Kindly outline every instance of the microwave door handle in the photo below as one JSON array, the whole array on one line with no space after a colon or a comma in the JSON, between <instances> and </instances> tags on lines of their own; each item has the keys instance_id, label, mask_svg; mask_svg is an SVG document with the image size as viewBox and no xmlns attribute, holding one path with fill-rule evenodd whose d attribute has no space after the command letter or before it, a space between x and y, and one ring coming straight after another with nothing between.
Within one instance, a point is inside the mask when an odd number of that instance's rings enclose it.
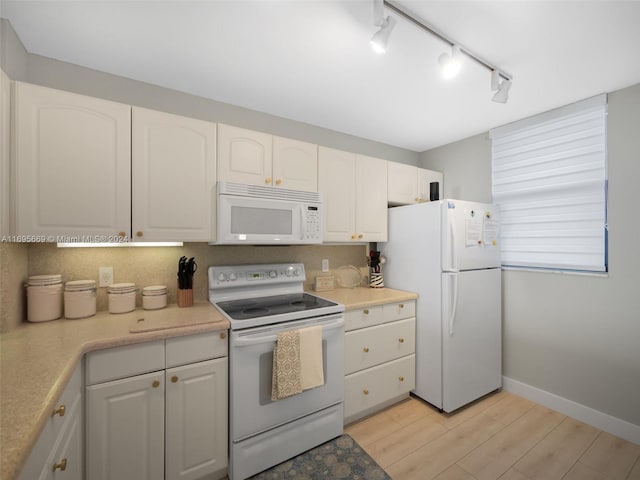
<instances>
[{"instance_id":1,"label":"microwave door handle","mask_svg":"<svg viewBox=\"0 0 640 480\"><path fill-rule=\"evenodd\" d=\"M303 206L300 206L300 235L299 239L304 240L305 232L306 221L305 210Z\"/></svg>"},{"instance_id":2,"label":"microwave door handle","mask_svg":"<svg viewBox=\"0 0 640 480\"><path fill-rule=\"evenodd\" d=\"M240 337L236 338L234 342L234 346L239 347L249 346L266 343L275 343L277 339L277 335L273 334L268 335L256 337L255 335L244 337ZM343 327L344 323L344 319L342 317L335 321L325 325L322 325L323 329L323 332L327 330L331 330L339 327ZM308 326L313 326L313 324L301 326L302 329ZM280 331L285 331L288 329L285 328Z\"/></svg>"}]
</instances>

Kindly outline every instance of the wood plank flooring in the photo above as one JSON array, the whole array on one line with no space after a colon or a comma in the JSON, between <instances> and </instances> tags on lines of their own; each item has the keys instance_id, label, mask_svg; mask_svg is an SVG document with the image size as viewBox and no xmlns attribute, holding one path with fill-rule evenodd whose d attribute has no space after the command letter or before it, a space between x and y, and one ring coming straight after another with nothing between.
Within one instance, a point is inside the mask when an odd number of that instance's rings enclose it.
<instances>
[{"instance_id":1,"label":"wood plank flooring","mask_svg":"<svg viewBox=\"0 0 640 480\"><path fill-rule=\"evenodd\" d=\"M508 392L500 391L486 397L451 415L439 413L436 409L416 398L410 398L363 420L348 425L345 429L389 474L395 480L640 480L640 446L621 439Z\"/></svg>"}]
</instances>

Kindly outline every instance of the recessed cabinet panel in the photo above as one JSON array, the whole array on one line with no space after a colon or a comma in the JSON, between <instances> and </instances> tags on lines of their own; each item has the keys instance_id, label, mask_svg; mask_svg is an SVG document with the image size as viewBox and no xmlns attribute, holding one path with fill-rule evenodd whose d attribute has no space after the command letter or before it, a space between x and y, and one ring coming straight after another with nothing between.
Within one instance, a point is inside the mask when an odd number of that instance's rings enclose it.
<instances>
[{"instance_id":1,"label":"recessed cabinet panel","mask_svg":"<svg viewBox=\"0 0 640 480\"><path fill-rule=\"evenodd\" d=\"M419 201L417 189L418 185L418 181L417 176L418 168L414 166L393 162L388 162L388 203L391 205L402 205L415 203Z\"/></svg>"},{"instance_id":2,"label":"recessed cabinet panel","mask_svg":"<svg viewBox=\"0 0 640 480\"><path fill-rule=\"evenodd\" d=\"M257 185L271 185L272 153L272 135L227 125L218 124L218 179L230 182Z\"/></svg>"},{"instance_id":3,"label":"recessed cabinet panel","mask_svg":"<svg viewBox=\"0 0 640 480\"><path fill-rule=\"evenodd\" d=\"M358 155L356 166L356 227L358 234L364 236L359 240L369 242L382 242L387 241L387 160Z\"/></svg>"},{"instance_id":4,"label":"recessed cabinet panel","mask_svg":"<svg viewBox=\"0 0 640 480\"><path fill-rule=\"evenodd\" d=\"M16 192L16 233L35 235L57 234L64 235L115 235L121 232L128 234L130 230L131 143L129 106L94 98L17 82L15 86L15 124L16 132L15 155Z\"/></svg>"},{"instance_id":5,"label":"recessed cabinet panel","mask_svg":"<svg viewBox=\"0 0 640 480\"><path fill-rule=\"evenodd\" d=\"M211 219L212 197L215 193L216 171L216 124L199 120L134 107L132 112L133 196L133 239L144 241L209 241L214 238Z\"/></svg>"},{"instance_id":6,"label":"recessed cabinet panel","mask_svg":"<svg viewBox=\"0 0 640 480\"><path fill-rule=\"evenodd\" d=\"M273 185L288 189L316 192L318 191L318 145L309 143L275 136L273 138Z\"/></svg>"}]
</instances>

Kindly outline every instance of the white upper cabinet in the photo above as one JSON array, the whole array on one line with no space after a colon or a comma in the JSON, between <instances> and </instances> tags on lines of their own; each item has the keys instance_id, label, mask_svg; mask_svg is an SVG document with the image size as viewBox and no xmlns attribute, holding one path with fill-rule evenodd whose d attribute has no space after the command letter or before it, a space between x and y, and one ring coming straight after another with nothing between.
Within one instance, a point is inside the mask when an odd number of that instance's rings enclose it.
<instances>
[{"instance_id":1,"label":"white upper cabinet","mask_svg":"<svg viewBox=\"0 0 640 480\"><path fill-rule=\"evenodd\" d=\"M215 193L216 171L216 124L200 120L134 107L132 113L132 222L133 240L150 241L209 241L213 239L215 226L212 221L212 197Z\"/></svg>"},{"instance_id":2,"label":"white upper cabinet","mask_svg":"<svg viewBox=\"0 0 640 480\"><path fill-rule=\"evenodd\" d=\"M273 185L288 189L314 192L318 192L318 145L281 137L273 136L273 142L272 169Z\"/></svg>"},{"instance_id":3,"label":"white upper cabinet","mask_svg":"<svg viewBox=\"0 0 640 480\"><path fill-rule=\"evenodd\" d=\"M439 182L439 195L442 199L442 191L443 173L425 169L409 165L393 162L388 162L388 204L394 206L425 202L430 200L430 182Z\"/></svg>"},{"instance_id":4,"label":"white upper cabinet","mask_svg":"<svg viewBox=\"0 0 640 480\"><path fill-rule=\"evenodd\" d=\"M253 185L264 185L304 191L317 191L317 145L232 126L218 124L218 180Z\"/></svg>"},{"instance_id":5,"label":"white upper cabinet","mask_svg":"<svg viewBox=\"0 0 640 480\"><path fill-rule=\"evenodd\" d=\"M15 167L16 235L72 235L76 236L115 235L128 235L130 229L131 201L131 106L52 89L15 82Z\"/></svg>"},{"instance_id":6,"label":"white upper cabinet","mask_svg":"<svg viewBox=\"0 0 640 480\"><path fill-rule=\"evenodd\" d=\"M11 84L10 80L2 70L0 70L0 237L11 233L10 226L10 172L9 168L10 162L10 88Z\"/></svg>"},{"instance_id":7,"label":"white upper cabinet","mask_svg":"<svg viewBox=\"0 0 640 480\"><path fill-rule=\"evenodd\" d=\"M387 161L324 147L319 147L319 190L323 196L325 220L324 242L370 242L387 240Z\"/></svg>"},{"instance_id":8,"label":"white upper cabinet","mask_svg":"<svg viewBox=\"0 0 640 480\"><path fill-rule=\"evenodd\" d=\"M230 182L257 185L271 185L272 181L271 175L272 163L272 135L222 124L218 124L218 179Z\"/></svg>"}]
</instances>

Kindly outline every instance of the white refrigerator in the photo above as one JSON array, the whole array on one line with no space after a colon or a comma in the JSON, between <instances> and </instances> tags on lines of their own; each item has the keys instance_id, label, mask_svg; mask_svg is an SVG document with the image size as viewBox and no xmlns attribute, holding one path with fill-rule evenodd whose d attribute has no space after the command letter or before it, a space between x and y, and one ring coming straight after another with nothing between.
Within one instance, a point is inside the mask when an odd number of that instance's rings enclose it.
<instances>
[{"instance_id":1,"label":"white refrigerator","mask_svg":"<svg viewBox=\"0 0 640 480\"><path fill-rule=\"evenodd\" d=\"M386 260L383 270L385 286L418 293L416 316L416 386L414 394L446 412L451 412L501 387L502 382L501 315L501 271L499 238L500 212L496 205L448 199L393 208L389 209L389 241L378 245Z\"/></svg>"}]
</instances>

